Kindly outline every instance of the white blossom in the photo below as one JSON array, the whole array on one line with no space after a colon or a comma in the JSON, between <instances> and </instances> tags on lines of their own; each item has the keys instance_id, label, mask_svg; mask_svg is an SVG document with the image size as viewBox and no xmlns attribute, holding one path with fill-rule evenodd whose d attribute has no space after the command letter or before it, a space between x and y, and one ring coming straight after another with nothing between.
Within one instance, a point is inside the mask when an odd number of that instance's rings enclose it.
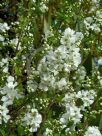
<instances>
[{"instance_id":1,"label":"white blossom","mask_svg":"<svg viewBox=\"0 0 102 136\"><path fill-rule=\"evenodd\" d=\"M1 101L7 106L12 105L15 98L18 99L22 97L22 95L18 93L18 89L14 88L17 86L17 82L14 82L14 77L10 76L8 76L6 86L5 86L2 88L0 88L0 92L2 96Z\"/></svg>"},{"instance_id":2,"label":"white blossom","mask_svg":"<svg viewBox=\"0 0 102 136\"><path fill-rule=\"evenodd\" d=\"M0 42L3 42L5 39L1 34L0 37Z\"/></svg>"},{"instance_id":3,"label":"white blossom","mask_svg":"<svg viewBox=\"0 0 102 136\"><path fill-rule=\"evenodd\" d=\"M44 136L53 136L52 132L53 134L53 132L54 131L48 128L47 127L43 135Z\"/></svg>"},{"instance_id":4,"label":"white blossom","mask_svg":"<svg viewBox=\"0 0 102 136\"><path fill-rule=\"evenodd\" d=\"M61 100L66 104L64 105L68 104L66 103L73 104L76 102L74 101L76 98L76 93L74 91L73 93L69 93L65 94L65 97Z\"/></svg>"},{"instance_id":5,"label":"white blossom","mask_svg":"<svg viewBox=\"0 0 102 136\"><path fill-rule=\"evenodd\" d=\"M24 126L27 125L29 127L29 131L32 132L36 132L38 128L39 128L42 121L42 116L39 114L37 109L33 108L29 110L28 111L25 115L23 119L22 117L22 121Z\"/></svg>"},{"instance_id":6,"label":"white blossom","mask_svg":"<svg viewBox=\"0 0 102 136\"><path fill-rule=\"evenodd\" d=\"M8 76L7 78L7 82L13 82L14 81L14 77L12 76Z\"/></svg>"},{"instance_id":7,"label":"white blossom","mask_svg":"<svg viewBox=\"0 0 102 136\"><path fill-rule=\"evenodd\" d=\"M81 109L74 105L68 104L66 106L66 113L63 114L60 120L62 124L66 124L70 121L73 121L75 123L73 124L79 123L82 117L83 116L80 112Z\"/></svg>"},{"instance_id":8,"label":"white blossom","mask_svg":"<svg viewBox=\"0 0 102 136\"><path fill-rule=\"evenodd\" d=\"M4 67L3 71L4 73L8 73L8 67Z\"/></svg>"},{"instance_id":9,"label":"white blossom","mask_svg":"<svg viewBox=\"0 0 102 136\"><path fill-rule=\"evenodd\" d=\"M18 37L17 37L11 40L10 41L11 45L12 43L15 49L17 48L19 51L21 48L21 41L20 43Z\"/></svg>"},{"instance_id":10,"label":"white blossom","mask_svg":"<svg viewBox=\"0 0 102 136\"><path fill-rule=\"evenodd\" d=\"M91 17L87 17L84 19L84 23L87 30L91 29L93 31L96 33L97 33L101 32L101 28L102 22L101 24L102 20L102 10L100 9L101 10L96 10L95 13L95 15ZM93 9L92 8L90 12L92 12ZM96 9L96 8L95 7L95 9Z\"/></svg>"},{"instance_id":11,"label":"white blossom","mask_svg":"<svg viewBox=\"0 0 102 136\"><path fill-rule=\"evenodd\" d=\"M80 79L81 80L85 79L86 73L85 69L82 65L81 67L79 67L77 71Z\"/></svg>"},{"instance_id":12,"label":"white blossom","mask_svg":"<svg viewBox=\"0 0 102 136\"><path fill-rule=\"evenodd\" d=\"M35 0L31 0L35 3L37 1Z\"/></svg>"},{"instance_id":13,"label":"white blossom","mask_svg":"<svg viewBox=\"0 0 102 136\"><path fill-rule=\"evenodd\" d=\"M5 104L6 105L12 105L15 98L18 99L22 97L22 95L18 93L18 90L13 88L12 89L7 87L6 85L5 87L3 87L0 91L1 94L3 95L1 99Z\"/></svg>"},{"instance_id":14,"label":"white blossom","mask_svg":"<svg viewBox=\"0 0 102 136\"><path fill-rule=\"evenodd\" d=\"M96 4L99 3L100 0L92 0L92 3Z\"/></svg>"},{"instance_id":15,"label":"white blossom","mask_svg":"<svg viewBox=\"0 0 102 136\"><path fill-rule=\"evenodd\" d=\"M40 9L44 14L48 9L48 7L46 6L47 5L42 2L40 8Z\"/></svg>"},{"instance_id":16,"label":"white blossom","mask_svg":"<svg viewBox=\"0 0 102 136\"><path fill-rule=\"evenodd\" d=\"M11 89L16 87L17 86L17 82L14 83L14 77L10 76L8 76L7 80L7 84L6 84L8 88L12 88Z\"/></svg>"},{"instance_id":17,"label":"white blossom","mask_svg":"<svg viewBox=\"0 0 102 136\"><path fill-rule=\"evenodd\" d=\"M92 17L87 17L86 19L85 17L84 24L85 24L87 29L89 29L91 24L92 24L94 20L93 19Z\"/></svg>"},{"instance_id":18,"label":"white blossom","mask_svg":"<svg viewBox=\"0 0 102 136\"><path fill-rule=\"evenodd\" d=\"M76 97L82 99L83 103L84 108L85 107L90 106L94 101L95 96L96 98L96 92L93 90L88 90L90 91L86 90L83 90L79 91L76 95Z\"/></svg>"},{"instance_id":19,"label":"white blossom","mask_svg":"<svg viewBox=\"0 0 102 136\"><path fill-rule=\"evenodd\" d=\"M0 23L0 29L2 32L6 32L5 31L10 29L10 28L6 22L4 23Z\"/></svg>"},{"instance_id":20,"label":"white blossom","mask_svg":"<svg viewBox=\"0 0 102 136\"><path fill-rule=\"evenodd\" d=\"M77 67L78 67L78 66L81 62L81 57L79 52L79 48L75 48L73 54L73 58L74 66Z\"/></svg>"},{"instance_id":21,"label":"white blossom","mask_svg":"<svg viewBox=\"0 0 102 136\"><path fill-rule=\"evenodd\" d=\"M102 58L101 58L99 59L98 60L98 65L102 65Z\"/></svg>"},{"instance_id":22,"label":"white blossom","mask_svg":"<svg viewBox=\"0 0 102 136\"><path fill-rule=\"evenodd\" d=\"M102 136L102 135L99 130L98 127L94 126L89 126L87 129L87 130L84 135L85 136Z\"/></svg>"},{"instance_id":23,"label":"white blossom","mask_svg":"<svg viewBox=\"0 0 102 136\"><path fill-rule=\"evenodd\" d=\"M58 90L68 89L68 81L69 83L68 77L68 73L69 75L71 71L76 70L79 65L81 62L81 56L79 52L81 50L77 47L81 40L82 40L83 36L81 32L76 32L70 29L71 28L66 28L64 32L60 42L61 42L61 45L58 47L54 49L50 49L47 54L43 57L38 65L37 69L39 73L39 78L40 76L41 81L39 85L39 88L42 90L47 91L52 88L53 89L60 89ZM60 73L65 73L65 75L61 77L59 77ZM75 40L73 43L73 38L75 38ZM65 40L66 39L68 40Z\"/></svg>"},{"instance_id":24,"label":"white blossom","mask_svg":"<svg viewBox=\"0 0 102 136\"><path fill-rule=\"evenodd\" d=\"M64 125L66 124L67 125L69 121L73 121L74 125L75 125L80 122L81 119L83 115L81 112L82 110L86 110L83 108L90 106L94 101L95 96L96 98L96 92L93 90L88 90L90 91L86 90L81 90L81 91L69 93L65 94L65 96L62 100L63 104L62 102L63 107L64 105L66 110L65 112L60 119L60 122ZM77 106L77 103L76 103L79 98L84 102L82 104Z\"/></svg>"},{"instance_id":25,"label":"white blossom","mask_svg":"<svg viewBox=\"0 0 102 136\"><path fill-rule=\"evenodd\" d=\"M1 63L0 61L0 65L2 68L4 73L8 73L8 62L9 64L8 58L2 58Z\"/></svg>"},{"instance_id":26,"label":"white blossom","mask_svg":"<svg viewBox=\"0 0 102 136\"><path fill-rule=\"evenodd\" d=\"M2 66L8 63L8 58L2 58L1 63L0 61L0 66Z\"/></svg>"},{"instance_id":27,"label":"white blossom","mask_svg":"<svg viewBox=\"0 0 102 136\"><path fill-rule=\"evenodd\" d=\"M63 87L67 85L66 79L65 78L61 78L61 79L57 84L59 89L62 90Z\"/></svg>"},{"instance_id":28,"label":"white blossom","mask_svg":"<svg viewBox=\"0 0 102 136\"><path fill-rule=\"evenodd\" d=\"M4 105L0 105L0 123L1 125L3 120L6 124L7 122L10 118L10 115L8 115L9 111L6 106L7 105L2 104Z\"/></svg>"}]
</instances>

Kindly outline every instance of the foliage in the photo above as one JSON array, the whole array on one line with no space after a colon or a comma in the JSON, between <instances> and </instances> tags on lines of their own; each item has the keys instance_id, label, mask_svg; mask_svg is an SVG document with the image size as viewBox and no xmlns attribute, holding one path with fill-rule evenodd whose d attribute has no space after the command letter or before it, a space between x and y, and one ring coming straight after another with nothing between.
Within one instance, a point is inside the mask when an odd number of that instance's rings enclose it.
<instances>
[{"instance_id":1,"label":"foliage","mask_svg":"<svg viewBox=\"0 0 102 136\"><path fill-rule=\"evenodd\" d=\"M36 0L10 0L6 1L1 1L0 6L1 7L0 14L0 90L0 135L5 136L71 136L101 136L102 130L102 58L102 31L102 5L101 0Z\"/></svg>"}]
</instances>

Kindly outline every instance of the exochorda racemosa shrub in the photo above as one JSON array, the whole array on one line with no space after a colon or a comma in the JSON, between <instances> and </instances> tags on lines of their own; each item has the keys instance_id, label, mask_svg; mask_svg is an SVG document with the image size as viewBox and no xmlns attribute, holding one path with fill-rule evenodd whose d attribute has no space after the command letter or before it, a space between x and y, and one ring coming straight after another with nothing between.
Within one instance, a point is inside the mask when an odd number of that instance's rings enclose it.
<instances>
[{"instance_id":1,"label":"exochorda racemosa shrub","mask_svg":"<svg viewBox=\"0 0 102 136\"><path fill-rule=\"evenodd\" d=\"M102 128L102 113L101 109L102 103L102 60L101 56L102 48L102 39L101 41L102 34L101 30L102 26L102 16L101 1L97 0L77 0L79 1L71 0L42 0L18 1L14 0L14 3L10 4L10 2L1 2L2 14L0 21L0 96L0 135L6 136L11 135L18 136L34 136L32 135L41 136L101 136Z\"/></svg>"}]
</instances>

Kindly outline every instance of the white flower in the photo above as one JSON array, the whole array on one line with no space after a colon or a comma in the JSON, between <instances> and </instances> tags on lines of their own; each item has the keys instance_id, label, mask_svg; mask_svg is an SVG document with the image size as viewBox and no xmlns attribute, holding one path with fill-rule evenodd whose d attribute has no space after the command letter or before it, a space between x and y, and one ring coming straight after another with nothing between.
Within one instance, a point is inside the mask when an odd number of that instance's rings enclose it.
<instances>
[{"instance_id":1,"label":"white flower","mask_svg":"<svg viewBox=\"0 0 102 136\"><path fill-rule=\"evenodd\" d=\"M82 66L80 67L79 67L77 71L81 81L82 80L85 78L86 74L85 68Z\"/></svg>"},{"instance_id":2,"label":"white flower","mask_svg":"<svg viewBox=\"0 0 102 136\"><path fill-rule=\"evenodd\" d=\"M11 40L10 41L11 45L12 43L15 49L17 47L18 50L22 49L21 48L21 41L20 43L18 37L17 37Z\"/></svg>"},{"instance_id":3,"label":"white flower","mask_svg":"<svg viewBox=\"0 0 102 136\"><path fill-rule=\"evenodd\" d=\"M79 91L78 93L74 92L65 94L65 96L62 100L63 104L62 102L63 106L65 106L66 111L62 116L60 119L60 121L62 124L67 125L68 123L68 121L73 121L73 125L75 125L80 122L81 119L83 115L82 115L81 111L86 109L84 109L84 108L91 105L94 101L95 95L96 97L96 92L93 90L88 90L90 91L86 90L85 91L83 90ZM79 106L75 106L78 104L76 103L79 98L83 101L83 104Z\"/></svg>"},{"instance_id":4,"label":"white flower","mask_svg":"<svg viewBox=\"0 0 102 136\"><path fill-rule=\"evenodd\" d=\"M47 128L46 129L43 135L44 136L53 136L53 133L52 135L53 131L51 129Z\"/></svg>"},{"instance_id":5,"label":"white flower","mask_svg":"<svg viewBox=\"0 0 102 136\"><path fill-rule=\"evenodd\" d=\"M5 39L1 34L0 37L0 42L3 42Z\"/></svg>"},{"instance_id":6,"label":"white flower","mask_svg":"<svg viewBox=\"0 0 102 136\"><path fill-rule=\"evenodd\" d=\"M10 28L7 23L0 23L0 29L2 32L6 32L5 31L10 29Z\"/></svg>"},{"instance_id":7,"label":"white flower","mask_svg":"<svg viewBox=\"0 0 102 136\"><path fill-rule=\"evenodd\" d=\"M68 28L66 29L65 30L61 39L61 43L62 45L66 45L70 46L71 43L75 43L76 39L75 34L74 36L75 31L71 30L73 29Z\"/></svg>"},{"instance_id":8,"label":"white flower","mask_svg":"<svg viewBox=\"0 0 102 136\"><path fill-rule=\"evenodd\" d=\"M98 27L98 25L94 23L94 24L90 26L90 30L91 29L98 33L99 32L102 30Z\"/></svg>"},{"instance_id":9,"label":"white flower","mask_svg":"<svg viewBox=\"0 0 102 136\"><path fill-rule=\"evenodd\" d=\"M75 34L77 42L78 40L82 40L84 37L82 33L80 32L76 32Z\"/></svg>"},{"instance_id":10,"label":"white flower","mask_svg":"<svg viewBox=\"0 0 102 136\"><path fill-rule=\"evenodd\" d=\"M88 17L84 19L84 23L86 27L87 30L91 29L92 30L96 33L102 32L101 31L101 27L102 23L101 25L102 19L102 10L101 9L96 11L96 15L95 15L92 17ZM99 3L95 4L94 8L93 6L90 12L91 14L91 12L96 10L96 6L100 5L98 4Z\"/></svg>"},{"instance_id":11,"label":"white flower","mask_svg":"<svg viewBox=\"0 0 102 136\"><path fill-rule=\"evenodd\" d=\"M64 32L64 35L70 37L74 35L75 31L70 28L66 28Z\"/></svg>"},{"instance_id":12,"label":"white flower","mask_svg":"<svg viewBox=\"0 0 102 136\"><path fill-rule=\"evenodd\" d=\"M65 94L65 96L62 100L65 104L66 106L67 103L74 104L74 101L76 97L76 93L74 92L72 93Z\"/></svg>"},{"instance_id":13,"label":"white flower","mask_svg":"<svg viewBox=\"0 0 102 136\"><path fill-rule=\"evenodd\" d=\"M29 128L29 131L32 132L36 132L38 128L39 128L42 121L42 116L39 114L37 109L34 108L36 107L32 108L31 111L29 108L28 112L27 112L22 120L23 121L23 125L26 126L26 124Z\"/></svg>"},{"instance_id":14,"label":"white flower","mask_svg":"<svg viewBox=\"0 0 102 136\"><path fill-rule=\"evenodd\" d=\"M102 10L97 10L96 13L96 20L100 22L102 21Z\"/></svg>"},{"instance_id":15,"label":"white flower","mask_svg":"<svg viewBox=\"0 0 102 136\"><path fill-rule=\"evenodd\" d=\"M83 103L84 108L85 107L90 106L94 101L95 96L96 98L96 92L93 90L88 90L90 91L86 90L83 90L79 91L76 95L76 97L82 99Z\"/></svg>"},{"instance_id":16,"label":"white flower","mask_svg":"<svg viewBox=\"0 0 102 136\"><path fill-rule=\"evenodd\" d=\"M91 25L94 21L92 17L87 17L86 19L85 17L84 23L87 29L91 29L90 28Z\"/></svg>"},{"instance_id":17,"label":"white flower","mask_svg":"<svg viewBox=\"0 0 102 136\"><path fill-rule=\"evenodd\" d=\"M6 105L3 104L2 107L0 104L0 123L1 125L3 120L6 124L7 122L10 118L10 115L8 115L9 111L6 106Z\"/></svg>"},{"instance_id":18,"label":"white flower","mask_svg":"<svg viewBox=\"0 0 102 136\"><path fill-rule=\"evenodd\" d=\"M1 101L5 102L9 99L5 96L3 96L1 99Z\"/></svg>"},{"instance_id":19,"label":"white flower","mask_svg":"<svg viewBox=\"0 0 102 136\"><path fill-rule=\"evenodd\" d=\"M10 76L7 77L7 82L9 83L10 82L14 82L14 77Z\"/></svg>"},{"instance_id":20,"label":"white flower","mask_svg":"<svg viewBox=\"0 0 102 136\"><path fill-rule=\"evenodd\" d=\"M1 99L2 102L7 106L12 105L15 98L18 99L22 97L22 95L18 93L18 89L14 87L18 86L17 85L17 82L14 82L14 77L10 76L7 78L7 82L5 87L4 85L4 87L0 89L0 93L3 95Z\"/></svg>"},{"instance_id":21,"label":"white flower","mask_svg":"<svg viewBox=\"0 0 102 136\"><path fill-rule=\"evenodd\" d=\"M2 96L1 100L5 106L8 106L13 104L13 101L6 95L4 96Z\"/></svg>"},{"instance_id":22,"label":"white flower","mask_svg":"<svg viewBox=\"0 0 102 136\"><path fill-rule=\"evenodd\" d=\"M8 73L8 67L4 67L3 71L4 73Z\"/></svg>"},{"instance_id":23,"label":"white flower","mask_svg":"<svg viewBox=\"0 0 102 136\"><path fill-rule=\"evenodd\" d=\"M35 0L31 0L35 3L37 1Z\"/></svg>"},{"instance_id":24,"label":"white flower","mask_svg":"<svg viewBox=\"0 0 102 136\"><path fill-rule=\"evenodd\" d=\"M1 63L0 61L0 65L3 69L3 72L6 73L8 72L8 58L2 58Z\"/></svg>"},{"instance_id":25,"label":"white flower","mask_svg":"<svg viewBox=\"0 0 102 136\"><path fill-rule=\"evenodd\" d=\"M102 135L99 130L98 127L94 126L89 126L87 129L87 130L84 135L85 136L102 136Z\"/></svg>"},{"instance_id":26,"label":"white flower","mask_svg":"<svg viewBox=\"0 0 102 136\"><path fill-rule=\"evenodd\" d=\"M62 115L61 119L60 120L62 124L67 124L69 120L70 121L73 121L75 125L76 124L79 123L81 118L82 118L83 115L80 113L80 108L77 107L77 106L69 104L67 104L66 107L66 113Z\"/></svg>"},{"instance_id":27,"label":"white flower","mask_svg":"<svg viewBox=\"0 0 102 136\"><path fill-rule=\"evenodd\" d=\"M102 59L101 57L98 61L98 65L102 65Z\"/></svg>"},{"instance_id":28,"label":"white flower","mask_svg":"<svg viewBox=\"0 0 102 136\"><path fill-rule=\"evenodd\" d=\"M92 0L93 3L97 4L100 0Z\"/></svg>"},{"instance_id":29,"label":"white flower","mask_svg":"<svg viewBox=\"0 0 102 136\"><path fill-rule=\"evenodd\" d=\"M40 9L44 14L48 9L48 8L42 1Z\"/></svg>"},{"instance_id":30,"label":"white flower","mask_svg":"<svg viewBox=\"0 0 102 136\"><path fill-rule=\"evenodd\" d=\"M61 78L61 80L57 83L59 84L57 84L59 89L62 90L63 87L67 85L66 79L65 78Z\"/></svg>"},{"instance_id":31,"label":"white flower","mask_svg":"<svg viewBox=\"0 0 102 136\"><path fill-rule=\"evenodd\" d=\"M12 88L11 89L16 87L17 85L17 83L10 82L6 84L8 88Z\"/></svg>"},{"instance_id":32,"label":"white flower","mask_svg":"<svg viewBox=\"0 0 102 136\"><path fill-rule=\"evenodd\" d=\"M19 95L16 89L7 88L9 87L5 86L6 87L2 88L2 91L0 93L5 96L2 96L1 101L3 101L5 105L8 105L6 106L11 105L12 105L15 98L18 99L22 97L20 94Z\"/></svg>"},{"instance_id":33,"label":"white flower","mask_svg":"<svg viewBox=\"0 0 102 136\"><path fill-rule=\"evenodd\" d=\"M80 122L80 120L82 117L83 116L80 111L82 109L80 108L75 105L76 98L76 94L74 91L73 93L69 93L65 95L66 96L62 99L63 103L64 107L65 105L66 111L62 116L60 120L61 123L63 124L67 124L69 120L70 121L73 121L74 124L76 124Z\"/></svg>"},{"instance_id":34,"label":"white flower","mask_svg":"<svg viewBox=\"0 0 102 136\"><path fill-rule=\"evenodd\" d=\"M39 74L40 80L39 87L40 89L45 91L58 89L59 90L68 89L67 82L68 81L70 72L77 69L77 68L81 62L81 56L79 52L80 49L76 46L78 46L80 42L79 42L82 38L83 36L81 32L76 32L75 34L75 31L69 28L66 28L64 32L60 42L61 42L61 45L58 47L54 49L53 48L49 50L45 56L43 57L38 65L37 70ZM62 77L60 77L61 72L62 73L64 73Z\"/></svg>"},{"instance_id":35,"label":"white flower","mask_svg":"<svg viewBox=\"0 0 102 136\"><path fill-rule=\"evenodd\" d=\"M9 76L7 77L7 81L6 85L7 87L12 89L16 87L17 86L17 82L14 83L14 77L13 76Z\"/></svg>"},{"instance_id":36,"label":"white flower","mask_svg":"<svg viewBox=\"0 0 102 136\"><path fill-rule=\"evenodd\" d=\"M3 62L4 64L8 63L8 58L2 58L1 62L2 60L2 64Z\"/></svg>"},{"instance_id":37,"label":"white flower","mask_svg":"<svg viewBox=\"0 0 102 136\"><path fill-rule=\"evenodd\" d=\"M28 80L27 83L27 87L30 92L35 92L38 86L38 83L33 81L34 80Z\"/></svg>"},{"instance_id":38,"label":"white flower","mask_svg":"<svg viewBox=\"0 0 102 136\"><path fill-rule=\"evenodd\" d=\"M79 48L75 48L73 54L73 61L76 68L78 67L78 66L81 62L81 56L79 52Z\"/></svg>"},{"instance_id":39,"label":"white flower","mask_svg":"<svg viewBox=\"0 0 102 136\"><path fill-rule=\"evenodd\" d=\"M17 38L15 38L11 40L11 44L13 44L17 45L19 41L19 39Z\"/></svg>"}]
</instances>

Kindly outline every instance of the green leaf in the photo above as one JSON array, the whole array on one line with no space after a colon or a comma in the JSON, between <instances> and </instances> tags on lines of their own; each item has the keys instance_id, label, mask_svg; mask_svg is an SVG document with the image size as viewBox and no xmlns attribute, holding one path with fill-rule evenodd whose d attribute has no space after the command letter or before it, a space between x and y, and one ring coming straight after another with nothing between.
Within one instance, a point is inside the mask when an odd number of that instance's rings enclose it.
<instances>
[{"instance_id":1,"label":"green leaf","mask_svg":"<svg viewBox=\"0 0 102 136\"><path fill-rule=\"evenodd\" d=\"M3 129L0 129L0 136L7 136L7 135Z\"/></svg>"}]
</instances>

